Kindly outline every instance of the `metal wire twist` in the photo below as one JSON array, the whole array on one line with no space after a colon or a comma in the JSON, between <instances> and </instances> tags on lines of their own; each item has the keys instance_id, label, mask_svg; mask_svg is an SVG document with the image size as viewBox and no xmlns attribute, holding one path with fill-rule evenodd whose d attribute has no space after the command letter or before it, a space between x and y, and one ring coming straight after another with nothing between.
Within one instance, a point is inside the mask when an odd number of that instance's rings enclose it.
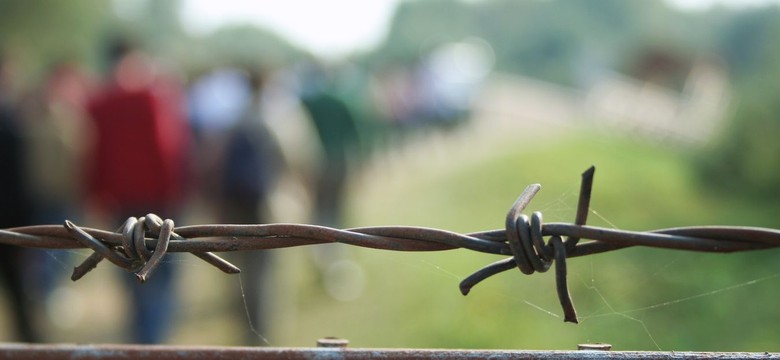
<instances>
[{"instance_id":1,"label":"metal wire twist","mask_svg":"<svg viewBox=\"0 0 780 360\"><path fill-rule=\"evenodd\" d=\"M298 224L219 225L198 225L175 227L172 220L164 220L153 214L138 218L130 217L116 232L80 227L67 220L63 226L53 225L30 226L0 230L0 243L35 248L90 248L95 252L73 270L72 280L78 280L95 267L104 258L122 268L134 273L141 282L146 281L167 252L190 252L226 273L239 273L239 269L211 252L273 249L336 242L361 247L398 251L439 251L461 248L479 252L511 256L480 269L460 282L460 292L465 295L478 283L498 273L515 268L526 274L548 271L555 264L557 294L564 312L564 321L577 323L577 316L567 288L567 258L590 255L633 246L639 246L708 252L729 252L764 249L780 246L780 231L766 228L722 226L683 227L640 232L586 226L595 168L591 167L583 174L575 223L543 223L541 212L534 212L530 217L522 213L541 187L538 183L528 186L511 208L505 219L505 229L466 234L422 227L366 227L341 230L322 226ZM580 239L590 240L581 244Z\"/></svg>"}]
</instances>

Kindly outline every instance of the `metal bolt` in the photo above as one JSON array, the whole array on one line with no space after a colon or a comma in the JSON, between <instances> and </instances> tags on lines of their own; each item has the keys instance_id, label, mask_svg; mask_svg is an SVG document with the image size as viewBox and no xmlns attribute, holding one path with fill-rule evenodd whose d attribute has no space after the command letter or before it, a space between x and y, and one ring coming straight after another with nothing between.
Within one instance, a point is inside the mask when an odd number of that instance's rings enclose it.
<instances>
[{"instance_id":1,"label":"metal bolt","mask_svg":"<svg viewBox=\"0 0 780 360\"><path fill-rule=\"evenodd\" d=\"M326 348L346 348L349 342L347 339L343 339L334 337L325 337L317 340L317 347Z\"/></svg>"},{"instance_id":2,"label":"metal bolt","mask_svg":"<svg viewBox=\"0 0 780 360\"><path fill-rule=\"evenodd\" d=\"M600 343L597 343L593 344L578 344L578 350L599 351L610 351L612 346L611 344Z\"/></svg>"}]
</instances>

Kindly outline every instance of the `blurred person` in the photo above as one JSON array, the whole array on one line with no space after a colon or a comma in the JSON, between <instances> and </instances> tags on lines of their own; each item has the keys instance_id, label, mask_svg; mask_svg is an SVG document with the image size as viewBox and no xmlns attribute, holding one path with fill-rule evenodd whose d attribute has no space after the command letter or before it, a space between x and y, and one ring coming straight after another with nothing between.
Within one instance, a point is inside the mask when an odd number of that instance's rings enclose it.
<instances>
[{"instance_id":1,"label":"blurred person","mask_svg":"<svg viewBox=\"0 0 780 360\"><path fill-rule=\"evenodd\" d=\"M315 224L338 228L343 226L343 216L350 162L357 154L358 134L355 116L347 103L338 96L333 69L328 69L322 64L312 63L303 67L300 94L300 100L317 133L322 149L322 155L315 174L314 218ZM313 249L314 261L319 270L324 289L333 298L344 301L354 300L362 293L364 282L362 268L355 262L350 259L349 250L342 244L323 244Z\"/></svg>"},{"instance_id":2,"label":"blurred person","mask_svg":"<svg viewBox=\"0 0 780 360\"><path fill-rule=\"evenodd\" d=\"M282 157L277 141L270 131L262 113L263 75L256 71L251 71L244 77L250 89L250 99L239 119L228 132L223 155L220 184L221 204L220 219L222 223L245 224L270 223L271 219L269 211L271 192L280 172ZM254 333L264 334L268 329L268 319L270 295L267 273L272 258L269 250L241 252L231 255L243 272L249 276L249 280L243 283L242 300L246 301L246 312L243 306L238 308L241 314L248 313L252 326L247 334L248 343L255 344L258 336Z\"/></svg>"},{"instance_id":3,"label":"blurred person","mask_svg":"<svg viewBox=\"0 0 780 360\"><path fill-rule=\"evenodd\" d=\"M94 141L87 155L86 182L90 202L99 211L120 222L131 216L140 216L152 212L171 219L180 209L183 199L189 130L184 119L183 98L177 84L163 74L150 57L124 39L112 43L107 50L110 69L109 79L89 102L88 109L95 135ZM141 284L132 276L125 277L131 292L132 320L132 341L140 343L162 343L173 326L175 303L174 262L164 260L147 282Z\"/></svg>"},{"instance_id":4,"label":"blurred person","mask_svg":"<svg viewBox=\"0 0 780 360\"><path fill-rule=\"evenodd\" d=\"M203 137L215 132L224 132L232 128L241 118L252 101L252 92L251 85L247 80L247 73L240 68L225 66L212 69L201 76L196 78L188 90L188 108L191 125L196 137Z\"/></svg>"},{"instance_id":5,"label":"blurred person","mask_svg":"<svg viewBox=\"0 0 780 360\"><path fill-rule=\"evenodd\" d=\"M313 188L315 169L321 153L321 147L318 142L315 128L302 106L298 94L298 77L294 68L284 68L268 76L264 83L262 99L262 116L269 130L277 141L283 166L271 194L270 213L276 222L304 223L312 221L313 205Z\"/></svg>"},{"instance_id":6,"label":"blurred person","mask_svg":"<svg viewBox=\"0 0 780 360\"><path fill-rule=\"evenodd\" d=\"M82 200L81 162L87 137L85 106L88 89L87 78L76 63L61 60L51 67L42 84L25 96L20 107L23 121L25 150L25 171L30 196L31 220L32 224L61 224L67 219L78 221ZM41 306L45 306L56 288L58 282L63 279L70 261L70 251L59 249L29 249L28 256L30 261L26 269L34 297Z\"/></svg>"},{"instance_id":7,"label":"blurred person","mask_svg":"<svg viewBox=\"0 0 780 360\"><path fill-rule=\"evenodd\" d=\"M198 194L207 205L218 204L221 200L219 177L222 169L227 139L231 130L241 119L252 105L252 91L245 72L239 68L225 66L214 68L194 80L187 92L187 103L188 117L194 136L194 143L193 152ZM208 211L219 211L219 206L208 206ZM213 212L211 218L219 215Z\"/></svg>"},{"instance_id":8,"label":"blurred person","mask_svg":"<svg viewBox=\"0 0 780 360\"><path fill-rule=\"evenodd\" d=\"M449 128L460 124L467 120L470 115L473 102L486 77L492 69L493 63L493 56L492 49L487 42L479 38L468 38L461 41L446 43L438 46L423 57L415 67L415 83L418 112L422 121L440 127Z\"/></svg>"},{"instance_id":9,"label":"blurred person","mask_svg":"<svg viewBox=\"0 0 780 360\"><path fill-rule=\"evenodd\" d=\"M275 180L281 162L277 141L269 131L268 127L262 115L261 105L262 87L262 75L256 72L252 72L247 79L250 85L251 99L238 122L229 130L225 146L221 186L221 194L226 203L221 215L231 222L248 223L267 222L269 215L263 205L267 198Z\"/></svg>"},{"instance_id":10,"label":"blurred person","mask_svg":"<svg viewBox=\"0 0 780 360\"><path fill-rule=\"evenodd\" d=\"M350 108L336 93L334 83L334 73L320 64L312 64L304 69L301 92L301 101L316 130L323 152L317 176L316 187L314 220L316 224L334 227L338 227L342 225L343 208L350 157L355 155L357 148L358 137L356 121Z\"/></svg>"},{"instance_id":11,"label":"blurred person","mask_svg":"<svg viewBox=\"0 0 780 360\"><path fill-rule=\"evenodd\" d=\"M0 54L0 167L4 170L0 179L0 229L29 225L31 217L24 165L25 151L18 108L13 94L11 62ZM12 321L18 340L25 342L36 342L42 339L34 324L34 310L31 299L25 283L25 274L27 249L9 245L0 245L0 276L9 296L10 310L9 315L13 317Z\"/></svg>"},{"instance_id":12,"label":"blurred person","mask_svg":"<svg viewBox=\"0 0 780 360\"><path fill-rule=\"evenodd\" d=\"M78 208L82 201L81 165L79 161L83 159L88 132L85 109L88 92L88 80L75 63L63 61L53 65L42 85L28 97L23 110L24 123L27 152L26 164L34 210L34 222L41 224L60 224L67 219L78 218Z\"/></svg>"}]
</instances>

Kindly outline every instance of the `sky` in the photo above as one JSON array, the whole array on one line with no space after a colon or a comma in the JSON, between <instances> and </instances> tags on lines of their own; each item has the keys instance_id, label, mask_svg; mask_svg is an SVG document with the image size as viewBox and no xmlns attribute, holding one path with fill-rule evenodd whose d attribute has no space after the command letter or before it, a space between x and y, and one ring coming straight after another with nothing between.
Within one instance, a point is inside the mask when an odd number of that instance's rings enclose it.
<instances>
[{"instance_id":1,"label":"sky","mask_svg":"<svg viewBox=\"0 0 780 360\"><path fill-rule=\"evenodd\" d=\"M247 23L259 25L281 35L296 45L309 50L321 56L335 58L357 51L370 48L380 42L385 34L395 7L401 0L233 0L182 0L182 19L185 27L191 32L197 34L207 33L223 25L238 23ZM684 10L699 10L706 9L715 4L738 7L761 5L771 2L780 3L780 0L665 0L670 4Z\"/></svg>"},{"instance_id":2,"label":"sky","mask_svg":"<svg viewBox=\"0 0 780 360\"><path fill-rule=\"evenodd\" d=\"M380 42L386 31L391 17L398 0L269 0L221 0L217 2L210 0L183 0L182 18L185 28L195 33L203 33L213 30L222 25L233 23L253 23L276 32L295 44L326 57L336 57L362 49L367 49Z\"/></svg>"}]
</instances>

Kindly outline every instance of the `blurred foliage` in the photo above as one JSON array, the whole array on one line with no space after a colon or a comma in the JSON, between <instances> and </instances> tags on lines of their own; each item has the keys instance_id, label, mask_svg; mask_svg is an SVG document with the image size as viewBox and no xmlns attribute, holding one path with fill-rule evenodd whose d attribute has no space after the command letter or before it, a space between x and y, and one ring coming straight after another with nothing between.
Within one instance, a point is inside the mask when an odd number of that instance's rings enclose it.
<instances>
[{"instance_id":1,"label":"blurred foliage","mask_svg":"<svg viewBox=\"0 0 780 360\"><path fill-rule=\"evenodd\" d=\"M429 1L409 1L401 3L394 17L387 38L372 56L373 61L411 61L443 42L460 40L466 37L480 37L494 47L497 70L521 73L547 80L570 84L576 81L578 63L594 59L606 67L621 67L633 54L654 43L687 51L692 53L711 43L713 38L702 39L708 32L711 21L705 14L692 14L675 11L659 1L588 0L572 2L568 1L531 1L489 0L477 2L465 2L450 0L433 0Z\"/></svg>"},{"instance_id":2,"label":"blurred foliage","mask_svg":"<svg viewBox=\"0 0 780 360\"><path fill-rule=\"evenodd\" d=\"M744 13L734 19L722 42L724 53L733 71L736 89L736 105L727 128L718 142L701 156L700 166L703 183L724 188L760 200L777 201L780 197L780 141L780 96L780 83L776 82L780 74L780 8L769 8Z\"/></svg>"},{"instance_id":3,"label":"blurred foliage","mask_svg":"<svg viewBox=\"0 0 780 360\"><path fill-rule=\"evenodd\" d=\"M594 162L598 165L593 206L610 220L593 215L590 223L640 230L659 227L706 224L778 226L777 214L780 209L780 83L780 11L776 6L744 10L720 8L688 13L676 11L663 2L611 0L545 1L486 0L478 1L432 0L401 2L385 39L379 47L356 58L367 65L415 62L428 51L445 42L478 36L493 46L497 69L566 84L578 84L582 62L595 62L599 67L627 71L646 49L661 47L688 56L711 51L725 59L736 86L738 105L729 126L718 143L692 159L679 151L596 134L560 141L534 149L518 150L517 142L505 142L492 158L478 164L462 160L462 154L449 154L459 166L445 170L429 167L398 175L403 181L392 185L389 181L354 195L360 202L351 206L351 225L421 225L462 232L500 228L506 211L526 183L541 182L545 187L530 208L544 211L548 221L572 221L579 173ZM571 262L573 295L586 321L576 328L536 307L558 312L550 274L523 277L516 272L490 279L466 299L457 295L457 283L469 271L496 259L464 252L437 254L399 254L360 250L358 255L372 281L363 298L351 303L328 303L321 297L303 296L299 330L286 344L306 346L325 331L349 338L355 346L538 348L571 349L579 342L597 341L614 342L618 349L668 349L780 351L776 337L780 324L775 316L776 281L756 285L761 297L740 289L692 301L665 303L777 274L771 251L746 255L694 255L643 249L632 249ZM285 65L309 54L268 30L248 25L234 25L206 35L191 35L180 27L177 1L136 1L130 5L94 0L0 0L0 53L10 54L25 77L33 78L49 64L65 57L82 61L94 69L100 69L100 44L117 31L130 33L154 53L167 57L187 72L226 62ZM357 86L350 93L362 93Z\"/></svg>"},{"instance_id":4,"label":"blurred foliage","mask_svg":"<svg viewBox=\"0 0 780 360\"><path fill-rule=\"evenodd\" d=\"M211 33L196 35L187 33L182 27L179 15L179 0L153 1L139 1L123 12L119 26L120 32L135 35L148 50L168 60L186 73L203 71L213 66L227 64L242 66L256 67L261 69L281 66L306 55L304 51L295 47L282 37L269 30L250 24L229 25L218 29Z\"/></svg>"},{"instance_id":5,"label":"blurred foliage","mask_svg":"<svg viewBox=\"0 0 780 360\"><path fill-rule=\"evenodd\" d=\"M118 1L78 0L63 2L47 0L0 0L0 53L4 53L14 61L25 82L33 82L51 64L64 59L81 62L94 71L102 71L105 66L101 47L113 37L122 36L132 38L148 51L161 57L182 71L195 71L219 64L230 63L257 66L279 66L307 54L274 32L252 25L230 26L202 36L189 34L183 29L179 16L180 5L178 0L122 2Z\"/></svg>"},{"instance_id":6,"label":"blurred foliage","mask_svg":"<svg viewBox=\"0 0 780 360\"><path fill-rule=\"evenodd\" d=\"M38 0L23 1L1 0L0 5L0 52L14 61L14 65L24 77L33 78L47 67L63 59L70 59L95 65L97 60L93 51L96 43L100 42L100 37L107 29L107 18L111 9L107 2L96 0L77 0L64 2L60 1Z\"/></svg>"},{"instance_id":7,"label":"blurred foliage","mask_svg":"<svg viewBox=\"0 0 780 360\"><path fill-rule=\"evenodd\" d=\"M191 46L182 60L188 67L195 68L217 64L231 64L261 68L281 67L305 56L305 51L296 48L277 34L252 25L244 24L225 27L192 42L198 46Z\"/></svg>"},{"instance_id":8,"label":"blurred foliage","mask_svg":"<svg viewBox=\"0 0 780 360\"><path fill-rule=\"evenodd\" d=\"M771 29L777 18L777 9L740 10L717 8L701 12L683 12L675 10L661 0L643 1L602 0L562 1L534 1L488 0L473 2L451 0L401 1L392 19L386 39L375 49L354 58L363 63L413 62L438 45L471 37L482 38L494 47L497 70L520 73L543 79L570 84L577 83L581 64L592 61L603 67L624 70L630 69L632 62L648 48L663 47L691 56L703 51L711 51L722 55L738 78L754 72L772 35ZM178 0L122 2L104 2L93 0L75 0L65 4L47 0L1 0L0 5L0 49L18 54L19 60L33 71L38 70L44 62L65 56L99 66L99 46L108 34L123 32L136 37L149 50L189 69L224 62L251 62L275 65L286 64L309 54L291 44L280 35L254 25L232 25L207 35L190 35L182 27L179 15L180 4Z\"/></svg>"},{"instance_id":9,"label":"blurred foliage","mask_svg":"<svg viewBox=\"0 0 780 360\"><path fill-rule=\"evenodd\" d=\"M486 280L465 297L458 296L457 283L472 271L501 258L462 250L433 253L399 253L362 249L356 253L369 278L365 295L352 303L338 303L311 296L298 317L294 341L305 341L326 330L349 339L354 346L383 347L550 349L571 349L584 342L607 342L622 350L779 351L776 336L778 325L774 299L778 293L778 271L773 250L726 255L643 248L633 248L568 261L570 288L582 321L578 326L562 322L552 273L525 276L515 270ZM520 130L504 131L505 137L488 145L492 154L488 160L471 157L469 147L453 150L445 161L458 166L438 166L434 160L403 166L403 171L422 175L392 182L392 168L383 168L381 179L353 193L350 221L353 226L400 224L431 227L463 232L501 229L506 211L527 184L538 182L544 186L526 211L542 211L546 222L572 222L575 212L580 173L593 163L597 166L589 225L635 230L710 224L771 226L780 207L774 202L757 203L732 194L714 195L700 186L689 158L677 148L576 128L554 141L533 140L533 134ZM315 293L316 285L307 282L306 290Z\"/></svg>"},{"instance_id":10,"label":"blurred foliage","mask_svg":"<svg viewBox=\"0 0 780 360\"><path fill-rule=\"evenodd\" d=\"M482 38L492 45L495 53L497 70L519 73L564 84L578 84L581 66L596 66L630 73L641 57L654 49L692 59L701 54L713 53L724 59L736 88L736 110L722 138L698 158L701 182L721 189L740 192L750 196L780 198L780 142L780 101L776 101L780 86L776 81L780 73L780 7L769 5L756 8L732 9L718 7L698 12L683 12L675 10L661 1L588 0L582 1L527 1L493 0L474 2L433 0L403 2L395 14L389 34L384 42L370 58L374 61L412 61L439 44L474 36ZM441 17L448 21L434 21Z\"/></svg>"},{"instance_id":11,"label":"blurred foliage","mask_svg":"<svg viewBox=\"0 0 780 360\"><path fill-rule=\"evenodd\" d=\"M718 51L723 56L730 68L732 74L738 81L762 76L770 65L776 67L777 60L778 28L780 16L780 8L776 6L768 6L734 13L722 23L722 25L714 35L717 40Z\"/></svg>"}]
</instances>

